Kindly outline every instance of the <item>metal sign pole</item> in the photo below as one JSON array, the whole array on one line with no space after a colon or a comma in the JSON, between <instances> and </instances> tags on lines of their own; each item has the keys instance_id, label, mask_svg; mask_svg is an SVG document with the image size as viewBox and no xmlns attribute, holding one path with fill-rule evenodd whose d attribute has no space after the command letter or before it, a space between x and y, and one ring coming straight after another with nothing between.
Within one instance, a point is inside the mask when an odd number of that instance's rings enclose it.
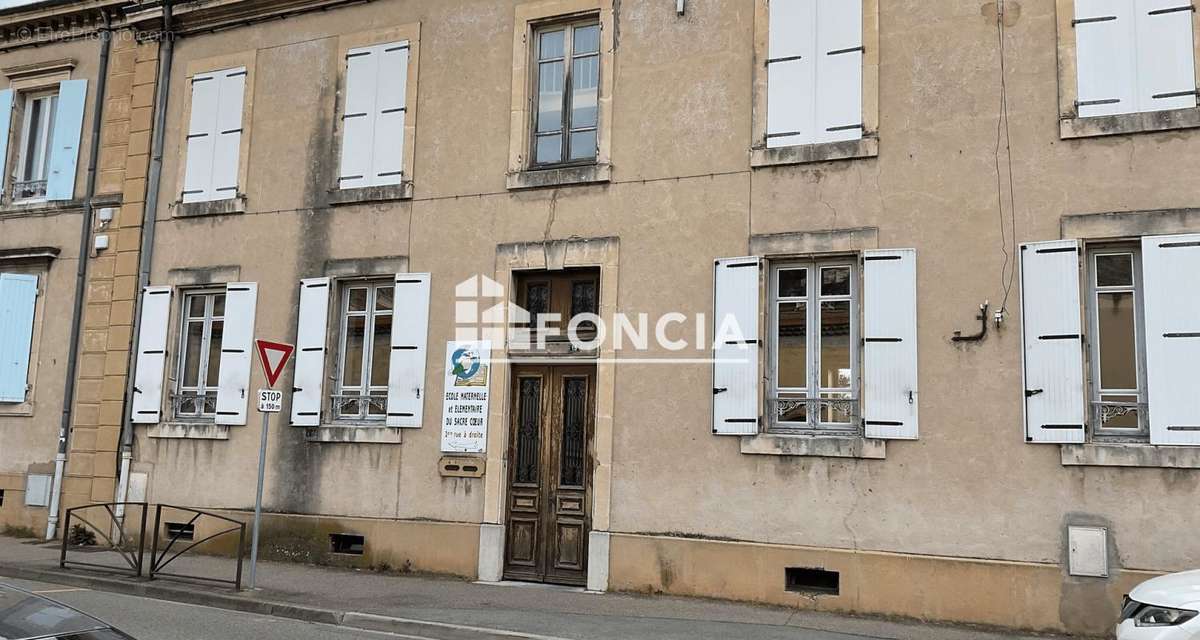
<instances>
[{"instance_id":1,"label":"metal sign pole","mask_svg":"<svg viewBox=\"0 0 1200 640\"><path fill-rule=\"evenodd\" d=\"M252 544L249 577L249 589L255 589L256 581L256 571L258 552L260 525L264 484L268 429L270 413L263 412L262 417L262 424L259 457L257 486L252 536Z\"/></svg>"}]
</instances>

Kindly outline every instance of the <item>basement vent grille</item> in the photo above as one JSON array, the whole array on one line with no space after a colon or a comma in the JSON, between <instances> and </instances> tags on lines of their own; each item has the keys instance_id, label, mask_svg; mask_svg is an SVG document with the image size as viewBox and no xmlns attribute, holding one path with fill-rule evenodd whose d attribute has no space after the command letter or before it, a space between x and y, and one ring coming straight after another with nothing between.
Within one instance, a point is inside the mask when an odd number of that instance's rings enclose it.
<instances>
[{"instance_id":1,"label":"basement vent grille","mask_svg":"<svg viewBox=\"0 0 1200 640\"><path fill-rule=\"evenodd\" d=\"M785 571L785 590L791 592L815 594L838 595L840 590L840 576L839 572L815 568L787 567Z\"/></svg>"},{"instance_id":2,"label":"basement vent grille","mask_svg":"<svg viewBox=\"0 0 1200 640\"><path fill-rule=\"evenodd\" d=\"M194 539L194 524L171 522L165 523L168 539L176 538L180 540L190 541Z\"/></svg>"},{"instance_id":3,"label":"basement vent grille","mask_svg":"<svg viewBox=\"0 0 1200 640\"><path fill-rule=\"evenodd\" d=\"M336 554L363 555L365 543L365 536L356 534L340 533L329 534L331 546L331 552Z\"/></svg>"}]
</instances>

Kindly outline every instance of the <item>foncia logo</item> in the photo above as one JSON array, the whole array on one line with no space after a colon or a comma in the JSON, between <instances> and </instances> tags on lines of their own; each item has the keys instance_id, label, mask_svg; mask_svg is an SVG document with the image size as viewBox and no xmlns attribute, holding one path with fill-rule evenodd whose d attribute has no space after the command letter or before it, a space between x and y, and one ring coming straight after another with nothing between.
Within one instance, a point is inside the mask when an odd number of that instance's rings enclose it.
<instances>
[{"instance_id":1,"label":"foncia logo","mask_svg":"<svg viewBox=\"0 0 1200 640\"><path fill-rule=\"evenodd\" d=\"M540 312L535 314L510 301L502 284L484 275L475 275L457 284L455 288L455 340L461 342L488 341L499 350L502 345L519 350L547 351L565 348L572 352L602 353L611 350L611 358L628 363L745 362L753 357L755 340L748 340L733 313L714 320L715 334L708 340L709 320L705 313L688 314L676 311L664 313L651 320L648 313L613 313L610 318L594 313L579 313L565 319L560 314ZM718 354L715 359L707 356Z\"/></svg>"}]
</instances>

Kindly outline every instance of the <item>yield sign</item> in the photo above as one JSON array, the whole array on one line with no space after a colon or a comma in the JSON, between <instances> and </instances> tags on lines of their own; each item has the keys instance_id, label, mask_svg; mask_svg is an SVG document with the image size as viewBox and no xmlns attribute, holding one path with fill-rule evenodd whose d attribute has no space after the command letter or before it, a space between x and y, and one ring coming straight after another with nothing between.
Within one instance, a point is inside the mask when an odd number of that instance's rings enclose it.
<instances>
[{"instance_id":1,"label":"yield sign","mask_svg":"<svg viewBox=\"0 0 1200 640\"><path fill-rule=\"evenodd\" d=\"M274 387L284 367L294 350L294 345L263 340L255 340L260 359L269 387Z\"/></svg>"}]
</instances>

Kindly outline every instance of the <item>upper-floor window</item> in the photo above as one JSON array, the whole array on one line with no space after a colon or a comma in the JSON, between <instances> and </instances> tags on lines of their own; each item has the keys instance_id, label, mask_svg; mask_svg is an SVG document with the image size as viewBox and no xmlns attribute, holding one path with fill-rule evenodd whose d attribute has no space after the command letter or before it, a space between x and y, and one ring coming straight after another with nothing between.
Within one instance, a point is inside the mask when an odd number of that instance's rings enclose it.
<instances>
[{"instance_id":1,"label":"upper-floor window","mask_svg":"<svg viewBox=\"0 0 1200 640\"><path fill-rule=\"evenodd\" d=\"M534 31L533 63L534 83L537 91L533 113L532 157L536 166L595 162L598 151L600 60L600 25L596 19L541 27Z\"/></svg>"},{"instance_id":2,"label":"upper-floor window","mask_svg":"<svg viewBox=\"0 0 1200 640\"><path fill-rule=\"evenodd\" d=\"M338 188L343 189L402 184L404 175L404 165L407 88L409 65L409 42L402 41L351 49L347 52L345 101L342 116L342 145Z\"/></svg>"},{"instance_id":3,"label":"upper-floor window","mask_svg":"<svg viewBox=\"0 0 1200 640\"><path fill-rule=\"evenodd\" d=\"M243 108L246 67L240 67L196 74L191 79L191 101L183 188L181 198L183 202L197 202L230 199L238 196L243 126Z\"/></svg>"},{"instance_id":4,"label":"upper-floor window","mask_svg":"<svg viewBox=\"0 0 1200 640\"><path fill-rule=\"evenodd\" d=\"M862 0L770 0L767 51L766 143L767 148L834 142L861 139L864 133L863 82L864 41Z\"/></svg>"},{"instance_id":5,"label":"upper-floor window","mask_svg":"<svg viewBox=\"0 0 1200 640\"><path fill-rule=\"evenodd\" d=\"M1079 117L1088 117L1189 108L1196 107L1197 80L1195 73L1195 52L1193 38L1194 6L1178 0L1075 0L1073 25L1076 45L1077 85L1076 107Z\"/></svg>"},{"instance_id":6,"label":"upper-floor window","mask_svg":"<svg viewBox=\"0 0 1200 640\"><path fill-rule=\"evenodd\" d=\"M179 365L174 403L174 415L179 418L212 418L216 413L224 322L226 293L224 289L213 291L199 291L186 293L183 297L182 316L182 328L180 334Z\"/></svg>"},{"instance_id":7,"label":"upper-floor window","mask_svg":"<svg viewBox=\"0 0 1200 640\"><path fill-rule=\"evenodd\" d=\"M858 336L856 270L853 260L834 260L827 262L790 262L773 264L771 268L771 303L769 320L771 331L768 337L770 390L768 401L772 428L845 430L857 427L857 405Z\"/></svg>"},{"instance_id":8,"label":"upper-floor window","mask_svg":"<svg viewBox=\"0 0 1200 640\"><path fill-rule=\"evenodd\" d=\"M1089 329L1093 339L1089 342L1091 365L1091 394L1093 435L1147 438L1144 338L1140 251L1136 245L1119 245L1093 249L1088 256L1089 296L1087 302Z\"/></svg>"},{"instance_id":9,"label":"upper-floor window","mask_svg":"<svg viewBox=\"0 0 1200 640\"><path fill-rule=\"evenodd\" d=\"M58 101L58 90L33 93L24 95L20 144L12 184L14 201L43 199L46 194L47 178L49 174L51 152L53 147L54 124Z\"/></svg>"},{"instance_id":10,"label":"upper-floor window","mask_svg":"<svg viewBox=\"0 0 1200 640\"><path fill-rule=\"evenodd\" d=\"M339 318L340 324L336 382L332 396L333 416L340 420L384 420L387 414L387 405L394 297L394 282L391 278L384 280L355 280L342 283Z\"/></svg>"}]
</instances>

